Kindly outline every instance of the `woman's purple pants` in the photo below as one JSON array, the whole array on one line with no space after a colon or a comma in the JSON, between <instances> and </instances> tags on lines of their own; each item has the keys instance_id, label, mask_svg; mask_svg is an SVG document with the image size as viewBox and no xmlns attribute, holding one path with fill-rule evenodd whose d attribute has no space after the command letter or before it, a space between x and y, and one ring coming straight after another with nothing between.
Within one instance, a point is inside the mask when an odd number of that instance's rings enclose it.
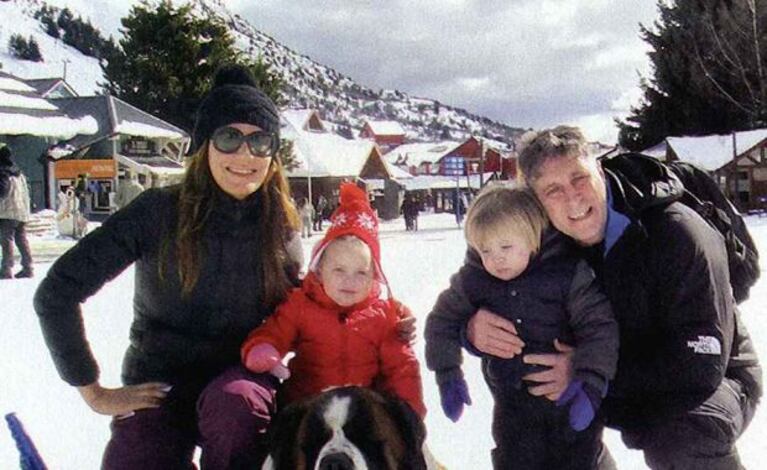
<instances>
[{"instance_id":1,"label":"woman's purple pants","mask_svg":"<svg viewBox=\"0 0 767 470\"><path fill-rule=\"evenodd\" d=\"M166 469L193 469L192 458L196 445L201 447L201 466L203 470L258 468L266 455L265 433L276 410L275 398L278 380L269 374L254 374L239 366L227 370L207 384L200 393L198 387L186 387L177 383L159 408L140 410L130 417L113 419L111 426L112 433L103 458L102 469L139 469L143 470Z\"/></svg>"}]
</instances>

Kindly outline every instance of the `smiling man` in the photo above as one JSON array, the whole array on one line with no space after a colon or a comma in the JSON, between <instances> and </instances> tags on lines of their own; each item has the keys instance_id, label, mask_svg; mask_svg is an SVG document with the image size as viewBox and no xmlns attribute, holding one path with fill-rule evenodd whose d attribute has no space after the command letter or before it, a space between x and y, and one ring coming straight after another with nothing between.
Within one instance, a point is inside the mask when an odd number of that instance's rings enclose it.
<instances>
[{"instance_id":1,"label":"smiling man","mask_svg":"<svg viewBox=\"0 0 767 470\"><path fill-rule=\"evenodd\" d=\"M730 284L726 250L721 237L695 211L677 201L681 192L658 193L637 191L624 177L604 169L593 156L588 155L585 139L578 129L564 126L538 133L521 152L519 163L525 184L532 188L556 228L576 241L605 289L619 324L621 345L617 372L603 407L609 425L621 431L624 442L631 448L642 449L648 466L655 469L741 469L735 442L752 418L762 392L761 370L745 326L741 323ZM558 345L559 354L525 354L524 362L549 366L549 370L528 374L529 392L556 400L571 380L571 347ZM480 351L502 357L519 343L500 318L481 309L467 324L467 339ZM607 468L606 458L600 468Z\"/></svg>"}]
</instances>

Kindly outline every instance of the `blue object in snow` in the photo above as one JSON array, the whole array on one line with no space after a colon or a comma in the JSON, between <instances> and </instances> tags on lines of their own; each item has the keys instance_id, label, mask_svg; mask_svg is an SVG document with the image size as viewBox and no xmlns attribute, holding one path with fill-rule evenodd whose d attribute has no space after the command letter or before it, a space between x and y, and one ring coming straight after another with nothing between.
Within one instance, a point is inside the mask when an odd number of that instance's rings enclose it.
<instances>
[{"instance_id":1,"label":"blue object in snow","mask_svg":"<svg viewBox=\"0 0 767 470\"><path fill-rule=\"evenodd\" d=\"M4 415L12 436L20 453L20 470L48 470L30 437L26 432L20 420L16 417L15 413L11 413Z\"/></svg>"}]
</instances>

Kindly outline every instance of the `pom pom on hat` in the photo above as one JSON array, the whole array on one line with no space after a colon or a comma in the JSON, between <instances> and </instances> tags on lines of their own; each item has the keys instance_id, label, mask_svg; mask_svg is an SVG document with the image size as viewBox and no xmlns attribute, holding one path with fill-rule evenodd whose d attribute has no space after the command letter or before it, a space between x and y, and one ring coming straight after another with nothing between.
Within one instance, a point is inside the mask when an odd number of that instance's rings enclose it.
<instances>
[{"instance_id":1,"label":"pom pom on hat","mask_svg":"<svg viewBox=\"0 0 767 470\"><path fill-rule=\"evenodd\" d=\"M331 224L324 237L314 248L310 269L315 269L322 253L331 241L345 235L353 235L367 244L370 249L380 279L386 282L380 267L380 245L378 237L378 219L369 202L366 192L352 183L342 183L340 187L339 205L331 217Z\"/></svg>"},{"instance_id":2,"label":"pom pom on hat","mask_svg":"<svg viewBox=\"0 0 767 470\"><path fill-rule=\"evenodd\" d=\"M217 71L211 90L201 103L197 111L197 116L192 136L191 152L195 152L207 141L218 128L235 123L242 123L255 125L264 131L276 134L275 144L279 141L279 131L280 123L278 111L272 100L257 87L255 80L249 70L241 65L232 64L223 66Z\"/></svg>"},{"instance_id":3,"label":"pom pom on hat","mask_svg":"<svg viewBox=\"0 0 767 470\"><path fill-rule=\"evenodd\" d=\"M230 64L221 67L216 74L212 88L215 88L228 85L242 85L254 87L257 87L255 80L250 72L245 68L236 64Z\"/></svg>"}]
</instances>

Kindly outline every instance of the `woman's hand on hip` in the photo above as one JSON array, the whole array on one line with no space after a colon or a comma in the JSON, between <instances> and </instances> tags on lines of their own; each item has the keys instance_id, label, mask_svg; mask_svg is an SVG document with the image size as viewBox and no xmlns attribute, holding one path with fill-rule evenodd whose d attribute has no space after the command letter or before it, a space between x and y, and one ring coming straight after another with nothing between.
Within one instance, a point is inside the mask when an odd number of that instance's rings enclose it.
<instances>
[{"instance_id":1,"label":"woman's hand on hip","mask_svg":"<svg viewBox=\"0 0 767 470\"><path fill-rule=\"evenodd\" d=\"M519 336L514 324L508 320L481 307L469 320L466 333L469 341L481 352L509 360L520 353L525 344Z\"/></svg>"},{"instance_id":2,"label":"woman's hand on hip","mask_svg":"<svg viewBox=\"0 0 767 470\"><path fill-rule=\"evenodd\" d=\"M134 385L123 386L118 388L104 388L97 382L88 385L77 387L84 400L92 410L100 414L115 416L128 414L136 410L148 408L158 408L172 387L168 384L159 382L151 382Z\"/></svg>"}]
</instances>

